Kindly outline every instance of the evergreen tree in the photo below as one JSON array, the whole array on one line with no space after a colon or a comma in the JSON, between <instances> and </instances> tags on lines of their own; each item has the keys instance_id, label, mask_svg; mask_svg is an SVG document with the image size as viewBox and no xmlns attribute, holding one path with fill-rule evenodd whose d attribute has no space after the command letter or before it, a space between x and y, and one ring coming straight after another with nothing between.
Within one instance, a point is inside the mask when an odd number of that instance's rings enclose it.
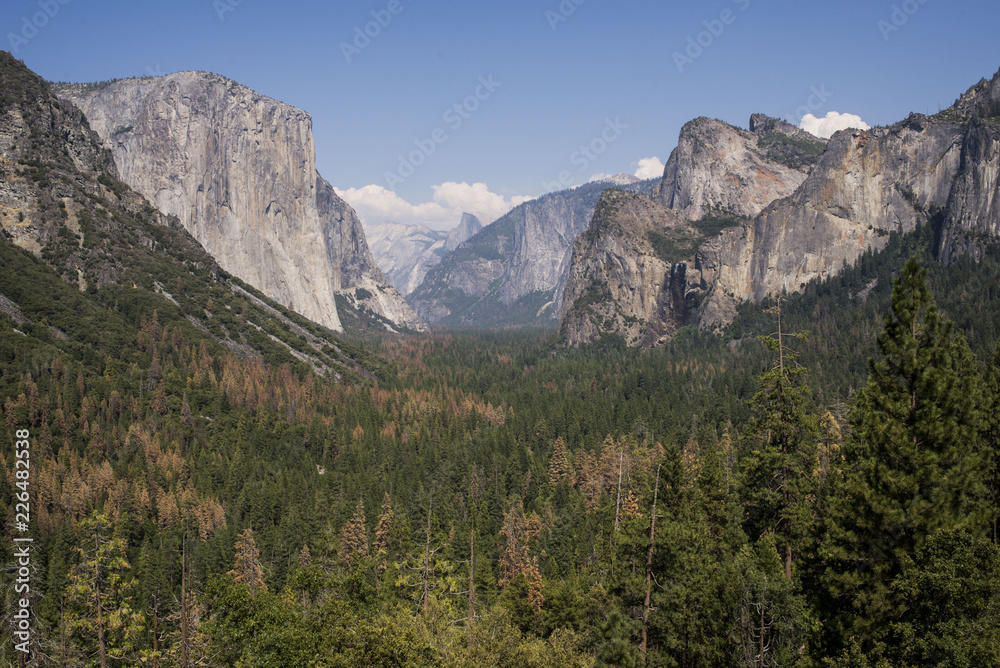
<instances>
[{"instance_id":1,"label":"evergreen tree","mask_svg":"<svg viewBox=\"0 0 1000 668\"><path fill-rule=\"evenodd\" d=\"M632 641L633 631L629 626L629 620L616 609L612 609L600 630L600 643L597 649L597 666L601 667L628 668L637 668L643 663L636 646Z\"/></svg>"},{"instance_id":2,"label":"evergreen tree","mask_svg":"<svg viewBox=\"0 0 1000 668\"><path fill-rule=\"evenodd\" d=\"M550 484L554 487L558 485L561 480L566 479L572 479L572 473L567 455L565 443L561 436L556 438L553 447L553 453L550 460L548 476Z\"/></svg>"},{"instance_id":3,"label":"evergreen tree","mask_svg":"<svg viewBox=\"0 0 1000 668\"><path fill-rule=\"evenodd\" d=\"M929 536L912 557L905 556L901 564L901 574L893 581L893 594L899 598L901 613L889 628L888 653L901 665L1000 666L1000 549L987 538L971 536L967 530L941 530Z\"/></svg>"},{"instance_id":4,"label":"evergreen tree","mask_svg":"<svg viewBox=\"0 0 1000 668\"><path fill-rule=\"evenodd\" d=\"M374 545L375 553L380 563L386 562L388 556L388 552L391 534L393 515L394 515L389 494L385 491L381 511L378 522L376 527Z\"/></svg>"},{"instance_id":5,"label":"evergreen tree","mask_svg":"<svg viewBox=\"0 0 1000 668\"><path fill-rule=\"evenodd\" d=\"M363 498L359 498L354 516L345 524L340 533L340 541L339 554L342 564L348 568L355 560L367 557L369 552L367 529L366 529Z\"/></svg>"},{"instance_id":6,"label":"evergreen tree","mask_svg":"<svg viewBox=\"0 0 1000 668\"><path fill-rule=\"evenodd\" d=\"M385 492L381 511L375 532L373 544L374 553L377 570L379 577L381 578L388 566L389 552L389 548L391 537L393 518L394 515L389 494Z\"/></svg>"},{"instance_id":7,"label":"evergreen tree","mask_svg":"<svg viewBox=\"0 0 1000 668\"><path fill-rule=\"evenodd\" d=\"M995 350L988 363L984 380L985 403L984 438L984 452L986 460L988 495L993 515L991 530L991 537L995 543L1000 543L997 520L1000 515L1000 343L998 343Z\"/></svg>"},{"instance_id":8,"label":"evergreen tree","mask_svg":"<svg viewBox=\"0 0 1000 668\"><path fill-rule=\"evenodd\" d=\"M893 584L905 560L913 559L930 537L941 531L966 530L972 539L985 535L991 523L979 437L981 430L981 382L963 338L952 336L952 325L938 312L926 283L926 271L911 257L894 286L891 313L877 342L882 359L870 362L871 374L851 413L853 432L845 451L846 466L843 487L832 510L823 555L831 566L827 575L829 592L838 611L839 637L833 646L845 646L847 637L854 636L863 651L874 649L907 606Z\"/></svg>"},{"instance_id":9,"label":"evergreen tree","mask_svg":"<svg viewBox=\"0 0 1000 668\"><path fill-rule=\"evenodd\" d=\"M252 594L268 591L263 575L263 567L260 561L260 554L255 542L252 529L248 527L237 539L235 546L235 553L234 568L227 573L234 577L234 582L245 584Z\"/></svg>"},{"instance_id":10,"label":"evergreen tree","mask_svg":"<svg viewBox=\"0 0 1000 668\"><path fill-rule=\"evenodd\" d=\"M77 639L87 665L96 665L105 668L109 665L125 665L135 661L139 654L138 641L145 627L145 617L136 609L134 600L135 584L126 555L126 545L123 539L109 537L111 525L107 516L95 512L78 524L82 535L82 543L76 549L81 561L72 567L66 592L66 614L63 621L69 634Z\"/></svg>"},{"instance_id":11,"label":"evergreen tree","mask_svg":"<svg viewBox=\"0 0 1000 668\"><path fill-rule=\"evenodd\" d=\"M794 557L809 549L816 520L814 467L819 430L817 418L807 407L808 389L804 382L806 370L796 363L796 354L786 346L786 338L804 338L801 334L791 335L782 331L781 302L771 312L778 316L778 330L774 336L761 338L779 356L773 366L762 374L759 380L759 389L752 401L753 417L745 439L746 454L742 463L742 496L746 510L745 530L752 541L771 533L783 561L786 579L791 579Z\"/></svg>"}]
</instances>

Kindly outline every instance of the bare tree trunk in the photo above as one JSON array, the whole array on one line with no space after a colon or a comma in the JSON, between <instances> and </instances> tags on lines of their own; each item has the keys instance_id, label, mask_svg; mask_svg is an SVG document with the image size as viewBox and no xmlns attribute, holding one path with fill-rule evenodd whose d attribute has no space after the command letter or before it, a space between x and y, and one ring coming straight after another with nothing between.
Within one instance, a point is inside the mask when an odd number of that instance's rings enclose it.
<instances>
[{"instance_id":1,"label":"bare tree trunk","mask_svg":"<svg viewBox=\"0 0 1000 668\"><path fill-rule=\"evenodd\" d=\"M658 465L656 481L654 488L654 495L651 518L650 539L650 543L647 560L645 601L643 613L640 652L644 664L646 660L648 634L648 622L651 605L652 573L654 550L655 528L656 509L658 493L658 487L660 467Z\"/></svg>"},{"instance_id":2,"label":"bare tree trunk","mask_svg":"<svg viewBox=\"0 0 1000 668\"><path fill-rule=\"evenodd\" d=\"M765 642L766 632L767 631L765 621L765 606L762 601L760 608L760 627L759 656L759 664L762 668L765 664L765 658L766 646Z\"/></svg>"},{"instance_id":3,"label":"bare tree trunk","mask_svg":"<svg viewBox=\"0 0 1000 668\"><path fill-rule=\"evenodd\" d=\"M475 589L474 578L474 523L470 529L470 550L469 573L468 608L468 619L469 641L471 646L471 629L475 619L474 600Z\"/></svg>"},{"instance_id":4,"label":"bare tree trunk","mask_svg":"<svg viewBox=\"0 0 1000 668\"><path fill-rule=\"evenodd\" d=\"M106 643L104 632L103 608L101 598L101 580L100 565L98 562L95 567L95 585L96 601L97 623L97 630L99 647L100 667L107 668ZM99 551L100 543L99 536L95 538L95 554Z\"/></svg>"},{"instance_id":5,"label":"bare tree trunk","mask_svg":"<svg viewBox=\"0 0 1000 668\"><path fill-rule=\"evenodd\" d=\"M186 535L182 543L182 579L181 602L181 664L182 668L189 668L190 664L189 659L189 632L187 603L186 558Z\"/></svg>"},{"instance_id":6,"label":"bare tree trunk","mask_svg":"<svg viewBox=\"0 0 1000 668\"><path fill-rule=\"evenodd\" d=\"M424 560L422 610L426 614L428 610L429 598L429 583L430 561L430 542L431 520L433 502L431 502L428 514L426 540Z\"/></svg>"},{"instance_id":7,"label":"bare tree trunk","mask_svg":"<svg viewBox=\"0 0 1000 668\"><path fill-rule=\"evenodd\" d=\"M622 471L622 466L624 453L622 452L620 455L619 471L616 506L615 525L615 530L617 531L619 527L619 519L620 507L621 493Z\"/></svg>"}]
</instances>

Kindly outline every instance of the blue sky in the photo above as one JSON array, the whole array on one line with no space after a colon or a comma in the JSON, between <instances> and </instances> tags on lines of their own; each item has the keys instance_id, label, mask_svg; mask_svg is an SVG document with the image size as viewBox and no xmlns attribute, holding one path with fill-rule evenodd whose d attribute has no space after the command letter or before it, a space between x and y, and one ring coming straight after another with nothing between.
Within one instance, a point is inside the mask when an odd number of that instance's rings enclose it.
<instances>
[{"instance_id":1,"label":"blue sky","mask_svg":"<svg viewBox=\"0 0 1000 668\"><path fill-rule=\"evenodd\" d=\"M832 111L856 114L871 125L890 124L914 111L932 113L951 104L968 86L1000 69L1000 5L985 0L825 1L801 0L715 0L699 3L637 0L509 0L489 3L422 0L358 0L351 2L240 0L117 1L55 0L6 0L0 8L1 43L47 80L87 81L196 69L216 72L313 115L319 170L371 223L381 216L445 227L457 223L461 208L489 216L527 196L586 181L594 175L637 171L640 158L667 158L685 121L703 114L745 127L751 113L763 112L798 123L804 106L813 101L817 117ZM34 33L25 23L47 9L49 14Z\"/></svg>"}]
</instances>

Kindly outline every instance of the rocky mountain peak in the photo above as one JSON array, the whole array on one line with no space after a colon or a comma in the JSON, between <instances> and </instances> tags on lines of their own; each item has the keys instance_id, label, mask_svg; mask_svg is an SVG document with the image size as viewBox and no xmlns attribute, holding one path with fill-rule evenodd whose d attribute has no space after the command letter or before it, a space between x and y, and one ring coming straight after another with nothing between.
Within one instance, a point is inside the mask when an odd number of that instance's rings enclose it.
<instances>
[{"instance_id":1,"label":"rocky mountain peak","mask_svg":"<svg viewBox=\"0 0 1000 668\"><path fill-rule=\"evenodd\" d=\"M1000 124L1000 70L989 80L983 79L972 87L958 99L949 111L968 118L978 118L991 119Z\"/></svg>"},{"instance_id":2,"label":"rocky mountain peak","mask_svg":"<svg viewBox=\"0 0 1000 668\"><path fill-rule=\"evenodd\" d=\"M824 142L783 121L756 113L751 119L751 132L718 120L702 117L692 120L683 126L677 146L669 158L656 196L660 203L692 220L697 220L718 212L749 218L757 215L770 203L791 194L806 178L825 146Z\"/></svg>"},{"instance_id":3,"label":"rocky mountain peak","mask_svg":"<svg viewBox=\"0 0 1000 668\"><path fill-rule=\"evenodd\" d=\"M834 275L868 251L884 248L891 232L907 233L932 222L941 227L938 257L946 264L965 254L977 257L1000 233L1000 77L974 85L950 111L933 116L914 114L891 127L837 132L828 142L802 136L787 124L756 114L751 120L752 133L709 119L697 119L685 126L677 149L670 159L657 201L687 218L705 236L694 250L680 238L667 238L653 226L645 232L652 244L636 243L634 224L657 219L654 207L601 206L589 231L580 237L575 248L562 322L564 339L571 344L586 342L604 333L623 335L630 344L656 345L681 323L696 323L704 329L717 329L731 322L741 301L759 301L771 295L801 290L810 280ZM784 189L797 183L792 192L762 204L769 194L764 175L785 175ZM619 318L614 300L629 301L632 294L645 294L644 309L635 308ZM698 220L695 215L727 206L745 217L728 221L717 214ZM649 257L666 248L672 263L656 265ZM656 301L647 296L657 289Z\"/></svg>"},{"instance_id":4,"label":"rocky mountain peak","mask_svg":"<svg viewBox=\"0 0 1000 668\"><path fill-rule=\"evenodd\" d=\"M632 174L624 173L620 173L615 175L600 179L601 182L617 186L623 186L636 184L641 182L641 179Z\"/></svg>"},{"instance_id":5,"label":"rocky mountain peak","mask_svg":"<svg viewBox=\"0 0 1000 668\"><path fill-rule=\"evenodd\" d=\"M590 224L597 201L610 184L604 181L596 181L571 189L550 193L519 205L458 247L428 272L421 285L407 297L419 314L428 321L460 326L523 323L551 323L559 317L574 241ZM640 181L617 186L629 190L651 192L653 181Z\"/></svg>"},{"instance_id":6,"label":"rocky mountain peak","mask_svg":"<svg viewBox=\"0 0 1000 668\"><path fill-rule=\"evenodd\" d=\"M786 121L763 114L759 113L751 115L749 127L750 132L762 136L777 132L792 137L813 142L825 143L825 140L820 139L796 126Z\"/></svg>"},{"instance_id":7,"label":"rocky mountain peak","mask_svg":"<svg viewBox=\"0 0 1000 668\"><path fill-rule=\"evenodd\" d=\"M445 245L449 251L455 250L460 244L476 235L484 227L479 218L472 214L468 213L463 213L460 223L448 233Z\"/></svg>"}]
</instances>

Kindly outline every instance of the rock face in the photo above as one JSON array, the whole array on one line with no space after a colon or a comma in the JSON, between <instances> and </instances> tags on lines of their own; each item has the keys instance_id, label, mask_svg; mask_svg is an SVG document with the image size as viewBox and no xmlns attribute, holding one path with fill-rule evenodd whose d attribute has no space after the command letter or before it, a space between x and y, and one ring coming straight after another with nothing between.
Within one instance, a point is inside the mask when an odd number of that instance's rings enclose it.
<instances>
[{"instance_id":1,"label":"rock face","mask_svg":"<svg viewBox=\"0 0 1000 668\"><path fill-rule=\"evenodd\" d=\"M12 319L20 335L39 344L50 336L78 353L98 360L118 349L121 337L134 338L137 331L171 333L173 345L216 356L224 351L278 367L294 360L331 379L374 377L343 351L340 340L225 272L176 219L153 208L148 200L121 181L111 154L77 107L56 97L52 87L8 53L0 54L0 222L0 312ZM41 262L29 260L24 250Z\"/></svg>"},{"instance_id":2,"label":"rock face","mask_svg":"<svg viewBox=\"0 0 1000 668\"><path fill-rule=\"evenodd\" d=\"M79 106L111 152L123 180L146 197L161 211L178 217L182 225L213 255L224 269L257 287L270 297L335 330L342 330L335 299L336 294L370 294L360 304L401 326L419 329L423 325L395 289L391 288L371 256L358 218L316 171L311 117L305 112L260 95L221 76L197 72L184 72L163 77L118 81L97 90L83 86L62 87L59 95Z\"/></svg>"},{"instance_id":3,"label":"rock face","mask_svg":"<svg viewBox=\"0 0 1000 668\"><path fill-rule=\"evenodd\" d=\"M729 323L735 313L735 304L744 300L758 301L771 294L799 291L808 281L834 274L845 264L852 263L869 248L881 249L890 231L908 232L927 221L927 209L946 205L962 154L962 126L953 123L920 117L913 117L888 129L869 131L843 131L834 136L815 170L792 196L774 203L753 220L704 244L687 266L685 290L707 296L707 309L699 321L702 327L716 328Z\"/></svg>"},{"instance_id":4,"label":"rock face","mask_svg":"<svg viewBox=\"0 0 1000 668\"><path fill-rule=\"evenodd\" d=\"M942 234L941 259L948 264L959 256L968 253L978 257L982 250L984 241L1000 236L998 225L1000 218L1000 71L990 81L984 80L971 88L949 111L940 116L964 123L961 161L955 183L948 201L945 227Z\"/></svg>"},{"instance_id":5,"label":"rock face","mask_svg":"<svg viewBox=\"0 0 1000 668\"><path fill-rule=\"evenodd\" d=\"M483 229L483 224L479 218L469 213L463 213L460 223L447 234L445 246L448 251L454 251L462 243L474 236Z\"/></svg>"},{"instance_id":6,"label":"rock face","mask_svg":"<svg viewBox=\"0 0 1000 668\"><path fill-rule=\"evenodd\" d=\"M671 336L684 322L683 276L678 280L670 280L677 249L692 249L704 235L681 216L644 195L612 189L604 192L597 206L590 228L578 237L574 245L573 264L566 285L561 329L569 346L593 341L609 331L622 335L630 345L653 345L662 338Z\"/></svg>"},{"instance_id":7,"label":"rock face","mask_svg":"<svg viewBox=\"0 0 1000 668\"><path fill-rule=\"evenodd\" d=\"M559 317L574 241L588 226L601 193L613 184L609 181L600 181L565 191L549 194L521 205L486 227L447 256L425 276L423 283L408 297L420 317L430 322L441 322L452 325L485 325L527 323L552 323ZM635 191L651 192L655 182L640 181L623 186Z\"/></svg>"},{"instance_id":8,"label":"rock face","mask_svg":"<svg viewBox=\"0 0 1000 668\"><path fill-rule=\"evenodd\" d=\"M562 319L564 339L575 346L606 333L622 334L632 344L655 345L680 324L697 323L704 328L719 328L734 319L739 301L757 301L782 291L796 292L812 279L833 275L870 248L882 248L890 231L908 232L936 217L942 226L940 257L945 263L964 253L977 253L1000 234L1000 116L1000 73L990 82L981 82L950 109L932 118L915 114L892 127L867 131L849 130L836 133L811 171L790 196L772 202L752 219L713 235L703 224L699 229L710 237L693 254L663 270L657 309L627 311L638 323L608 317L612 306L601 302L638 290L651 290L659 273L647 270L640 283L632 283L630 267L637 262L649 263L650 248L632 240L631 246L616 237L655 229L663 214L647 204L609 208L575 247L569 293L592 297L584 302L567 300ZM672 199L666 193L709 192L709 188L660 188L660 204L688 214L723 200L707 198ZM687 183L678 162L677 175L663 183ZM594 257L602 252L606 255L596 268ZM710 173L714 167L697 167L695 172Z\"/></svg>"},{"instance_id":9,"label":"rock face","mask_svg":"<svg viewBox=\"0 0 1000 668\"><path fill-rule=\"evenodd\" d=\"M660 203L693 221L718 212L749 218L757 215L770 203L793 193L805 179L824 148L825 142L783 121L758 114L751 117L749 131L734 127L718 120L699 118L689 122L682 129L677 146L668 160L662 181L655 194Z\"/></svg>"}]
</instances>

